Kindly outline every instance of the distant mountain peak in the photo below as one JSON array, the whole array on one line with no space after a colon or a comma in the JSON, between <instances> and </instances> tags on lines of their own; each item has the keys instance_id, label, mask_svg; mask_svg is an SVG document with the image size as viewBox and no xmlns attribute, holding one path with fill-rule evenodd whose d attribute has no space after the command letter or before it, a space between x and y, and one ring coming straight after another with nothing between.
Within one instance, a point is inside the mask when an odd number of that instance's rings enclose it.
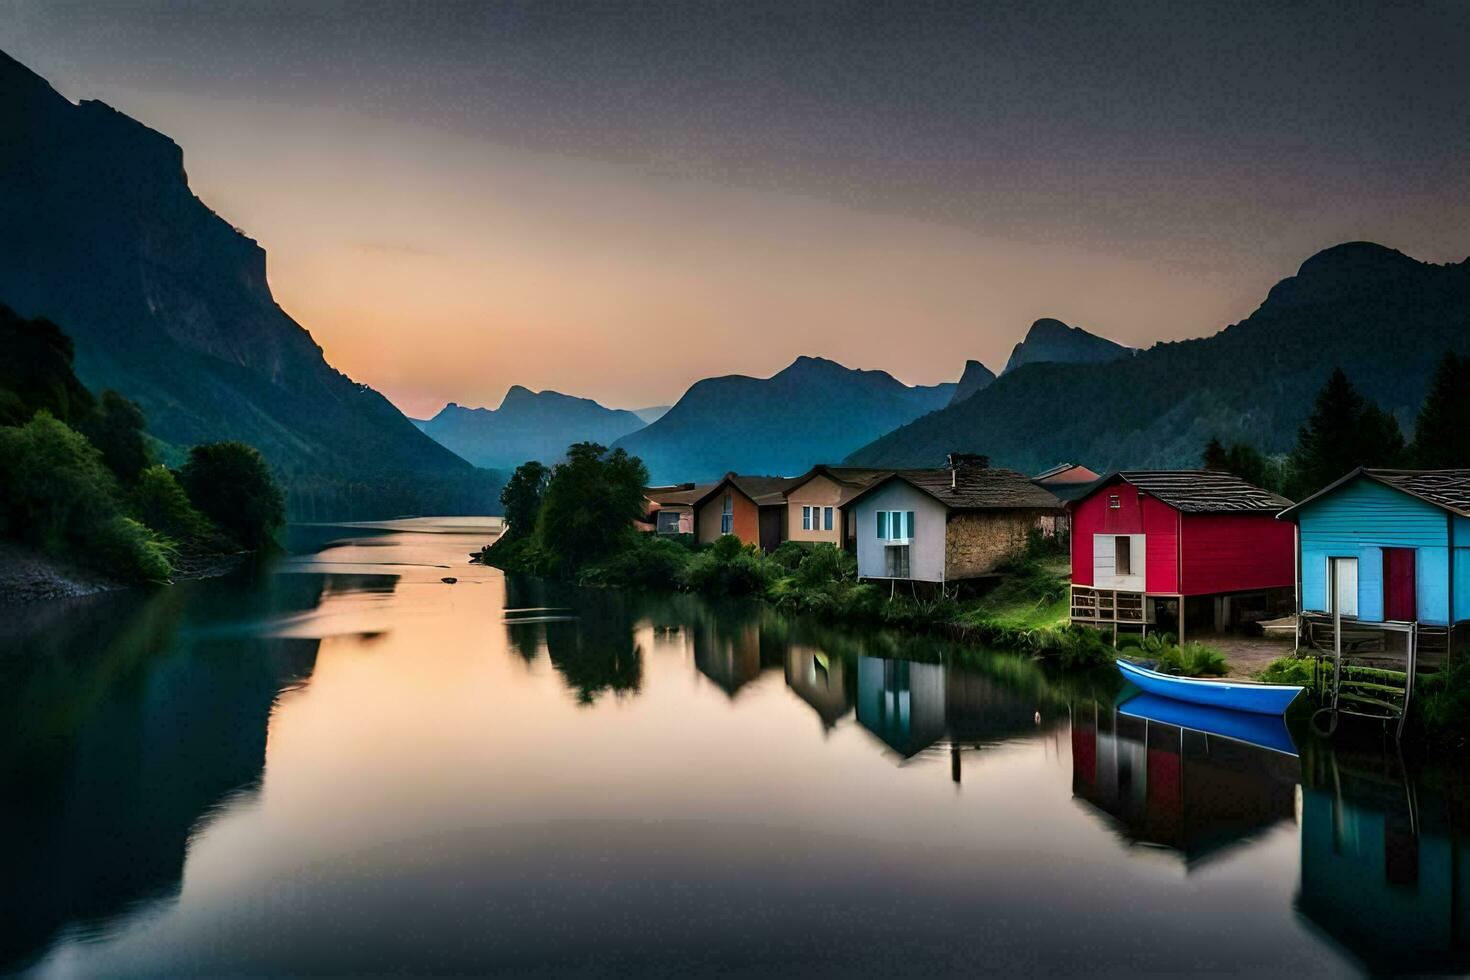
<instances>
[{"instance_id":1,"label":"distant mountain peak","mask_svg":"<svg viewBox=\"0 0 1470 980\"><path fill-rule=\"evenodd\" d=\"M1052 318L1040 318L1032 324L1022 342L1016 345L1002 373L1006 374L1025 364L1049 362L1054 363L1101 363L1129 356L1132 349Z\"/></svg>"},{"instance_id":2,"label":"distant mountain peak","mask_svg":"<svg viewBox=\"0 0 1470 980\"><path fill-rule=\"evenodd\" d=\"M569 395L549 389L538 392L518 383L509 387L498 408L466 408L452 401L420 428L431 438L473 463L493 469L509 469L533 458L548 463L561 459L569 445L588 440L606 444L643 427L645 422L632 412L608 408L591 399Z\"/></svg>"},{"instance_id":3,"label":"distant mountain peak","mask_svg":"<svg viewBox=\"0 0 1470 980\"><path fill-rule=\"evenodd\" d=\"M996 375L983 363L974 359L968 359L961 377L955 389L954 394L949 404L954 405L972 396L985 388L996 379Z\"/></svg>"}]
</instances>

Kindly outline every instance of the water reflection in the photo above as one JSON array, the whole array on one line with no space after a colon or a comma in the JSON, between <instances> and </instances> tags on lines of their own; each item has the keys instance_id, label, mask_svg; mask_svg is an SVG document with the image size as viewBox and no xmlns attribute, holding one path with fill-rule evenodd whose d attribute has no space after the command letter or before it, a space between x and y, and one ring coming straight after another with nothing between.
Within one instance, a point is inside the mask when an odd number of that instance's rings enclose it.
<instances>
[{"instance_id":1,"label":"water reflection","mask_svg":"<svg viewBox=\"0 0 1470 980\"><path fill-rule=\"evenodd\" d=\"M0 666L0 773L7 874L0 881L0 970L26 964L60 975L264 973L875 972L1341 972L1347 964L1387 970L1463 968L1463 781L1386 756L1304 745L1300 762L1268 732L1208 730L1115 695L1113 678L1058 678L1030 661L881 631L852 632L778 615L766 607L567 588L464 565L451 587L435 564L483 542L383 534L360 541L322 533L333 564L298 558L279 574L193 585L147 597L36 611L6 634Z\"/></svg>"},{"instance_id":2,"label":"water reflection","mask_svg":"<svg viewBox=\"0 0 1470 980\"><path fill-rule=\"evenodd\" d=\"M1074 794L1112 819L1121 838L1133 844L1166 848L1189 869L1255 839L1279 823L1294 820L1298 759L1294 756L1213 732L1183 727L1126 710L1127 704L1081 702L1073 709L1071 734Z\"/></svg>"},{"instance_id":3,"label":"water reflection","mask_svg":"<svg viewBox=\"0 0 1470 980\"><path fill-rule=\"evenodd\" d=\"M1399 756L1380 751L1314 746L1305 759L1301 812L1301 876L1296 908L1317 927L1347 949L1373 972L1463 972L1470 969L1470 850L1461 838L1470 810L1469 787L1446 769L1416 770L1405 765Z\"/></svg>"},{"instance_id":4,"label":"water reflection","mask_svg":"<svg viewBox=\"0 0 1470 980\"><path fill-rule=\"evenodd\" d=\"M251 599L237 604L244 583L202 583L145 597L130 595L26 611L12 619L0 645L0 716L6 719L5 737L0 742L0 777L5 803L0 809L0 840L6 843L4 882L0 889L0 969L20 965L64 929L84 936L105 931L108 921L148 901L179 892L189 838L221 803L258 789L265 760L267 720L280 693L304 682L312 673L319 641L242 636L224 625L263 621L270 610L292 613L319 604L323 580L270 578L270 588L244 590Z\"/></svg>"}]
</instances>

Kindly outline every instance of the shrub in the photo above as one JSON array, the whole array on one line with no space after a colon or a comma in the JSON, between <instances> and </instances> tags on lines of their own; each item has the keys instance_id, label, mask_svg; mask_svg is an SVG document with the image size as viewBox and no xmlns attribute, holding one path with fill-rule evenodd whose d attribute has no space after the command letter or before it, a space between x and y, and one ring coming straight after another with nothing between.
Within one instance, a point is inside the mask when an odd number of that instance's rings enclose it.
<instances>
[{"instance_id":1,"label":"shrub","mask_svg":"<svg viewBox=\"0 0 1470 980\"><path fill-rule=\"evenodd\" d=\"M281 491L259 451L239 441L194 446L178 477L193 505L239 544L248 549L258 549L272 544L275 531L284 523L285 509Z\"/></svg>"},{"instance_id":2,"label":"shrub","mask_svg":"<svg viewBox=\"0 0 1470 980\"><path fill-rule=\"evenodd\" d=\"M688 590L730 596L756 596L764 594L779 579L779 566L762 555L754 545L744 545L734 535L725 535L718 538L706 549L693 556L685 568L680 584Z\"/></svg>"},{"instance_id":3,"label":"shrub","mask_svg":"<svg viewBox=\"0 0 1470 980\"><path fill-rule=\"evenodd\" d=\"M116 514L118 489L115 478L102 462L101 453L79 433L43 410L24 426L0 428L0 531L53 553L87 548L90 538Z\"/></svg>"},{"instance_id":4,"label":"shrub","mask_svg":"<svg viewBox=\"0 0 1470 980\"><path fill-rule=\"evenodd\" d=\"M110 572L126 579L153 582L167 582L171 573L176 552L173 544L136 520L117 514L97 531L93 543L93 552Z\"/></svg>"},{"instance_id":5,"label":"shrub","mask_svg":"<svg viewBox=\"0 0 1470 980\"><path fill-rule=\"evenodd\" d=\"M692 559L691 552L682 544L650 534L640 534L630 546L604 561L585 567L579 578L581 584L599 586L622 586L670 589L677 587L685 569Z\"/></svg>"},{"instance_id":6,"label":"shrub","mask_svg":"<svg viewBox=\"0 0 1470 980\"><path fill-rule=\"evenodd\" d=\"M220 550L228 546L228 542L221 539L220 532L191 504L187 495L172 472L166 467L160 464L142 470L130 495L133 511L143 524L182 546L195 550Z\"/></svg>"},{"instance_id":7,"label":"shrub","mask_svg":"<svg viewBox=\"0 0 1470 980\"><path fill-rule=\"evenodd\" d=\"M1256 674L1258 680L1270 683L1294 685L1311 686L1314 680L1314 661L1309 657L1298 657L1293 654L1276 659Z\"/></svg>"},{"instance_id":8,"label":"shrub","mask_svg":"<svg viewBox=\"0 0 1470 980\"><path fill-rule=\"evenodd\" d=\"M805 588L815 588L827 583L855 581L857 576L857 564L854 556L830 543L819 543L806 552L796 569L795 577L799 585Z\"/></svg>"},{"instance_id":9,"label":"shrub","mask_svg":"<svg viewBox=\"0 0 1470 980\"><path fill-rule=\"evenodd\" d=\"M1458 655L1453 664L1424 685L1426 689L1420 699L1420 713L1424 727L1428 732L1444 739L1463 743L1470 738L1470 659Z\"/></svg>"},{"instance_id":10,"label":"shrub","mask_svg":"<svg viewBox=\"0 0 1470 980\"><path fill-rule=\"evenodd\" d=\"M794 572L808 553L809 548L801 543L793 540L788 540L781 543L769 556L770 560L787 572Z\"/></svg>"},{"instance_id":11,"label":"shrub","mask_svg":"<svg viewBox=\"0 0 1470 980\"><path fill-rule=\"evenodd\" d=\"M1195 677L1212 676L1224 676L1229 670L1228 662L1221 652L1196 641L1189 641L1181 647L1174 635L1166 632L1155 632L1141 638L1135 636L1119 637L1119 649L1136 651L1138 656L1150 658L1157 661L1157 669L1161 672Z\"/></svg>"}]
</instances>

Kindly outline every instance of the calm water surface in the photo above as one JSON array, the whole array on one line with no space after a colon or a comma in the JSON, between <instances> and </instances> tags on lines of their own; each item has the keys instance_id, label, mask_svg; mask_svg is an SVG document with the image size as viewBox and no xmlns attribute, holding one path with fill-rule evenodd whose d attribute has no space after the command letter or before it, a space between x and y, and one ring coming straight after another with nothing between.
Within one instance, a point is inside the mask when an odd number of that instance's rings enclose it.
<instances>
[{"instance_id":1,"label":"calm water surface","mask_svg":"<svg viewBox=\"0 0 1470 980\"><path fill-rule=\"evenodd\" d=\"M0 970L62 976L251 973L812 973L1219 972L1336 974L1361 970L1463 970L1470 919L1463 774L1402 765L1396 755L1302 744L1302 758L1120 713L1112 678L1065 683L1007 655L957 657L932 640L830 631L747 606L548 588L463 562L485 536L422 524L416 530L297 529L299 555L267 572L0 616L0 770L5 871L0 883Z\"/></svg>"}]
</instances>

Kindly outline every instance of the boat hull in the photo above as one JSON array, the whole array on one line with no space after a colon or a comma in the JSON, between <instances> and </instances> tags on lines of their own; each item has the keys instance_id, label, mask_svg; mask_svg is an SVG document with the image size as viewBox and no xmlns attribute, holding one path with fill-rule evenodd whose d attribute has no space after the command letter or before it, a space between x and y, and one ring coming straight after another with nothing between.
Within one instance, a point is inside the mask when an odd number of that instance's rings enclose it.
<instances>
[{"instance_id":1,"label":"boat hull","mask_svg":"<svg viewBox=\"0 0 1470 980\"><path fill-rule=\"evenodd\" d=\"M1194 704L1267 715L1282 715L1304 688L1298 686L1241 683L1234 681L1179 677L1156 672L1122 660L1116 660L1117 667L1125 678L1146 692Z\"/></svg>"},{"instance_id":2,"label":"boat hull","mask_svg":"<svg viewBox=\"0 0 1470 980\"><path fill-rule=\"evenodd\" d=\"M1299 753L1282 717L1201 705L1143 692L1134 695L1117 707L1120 714L1222 737L1294 757Z\"/></svg>"}]
</instances>

